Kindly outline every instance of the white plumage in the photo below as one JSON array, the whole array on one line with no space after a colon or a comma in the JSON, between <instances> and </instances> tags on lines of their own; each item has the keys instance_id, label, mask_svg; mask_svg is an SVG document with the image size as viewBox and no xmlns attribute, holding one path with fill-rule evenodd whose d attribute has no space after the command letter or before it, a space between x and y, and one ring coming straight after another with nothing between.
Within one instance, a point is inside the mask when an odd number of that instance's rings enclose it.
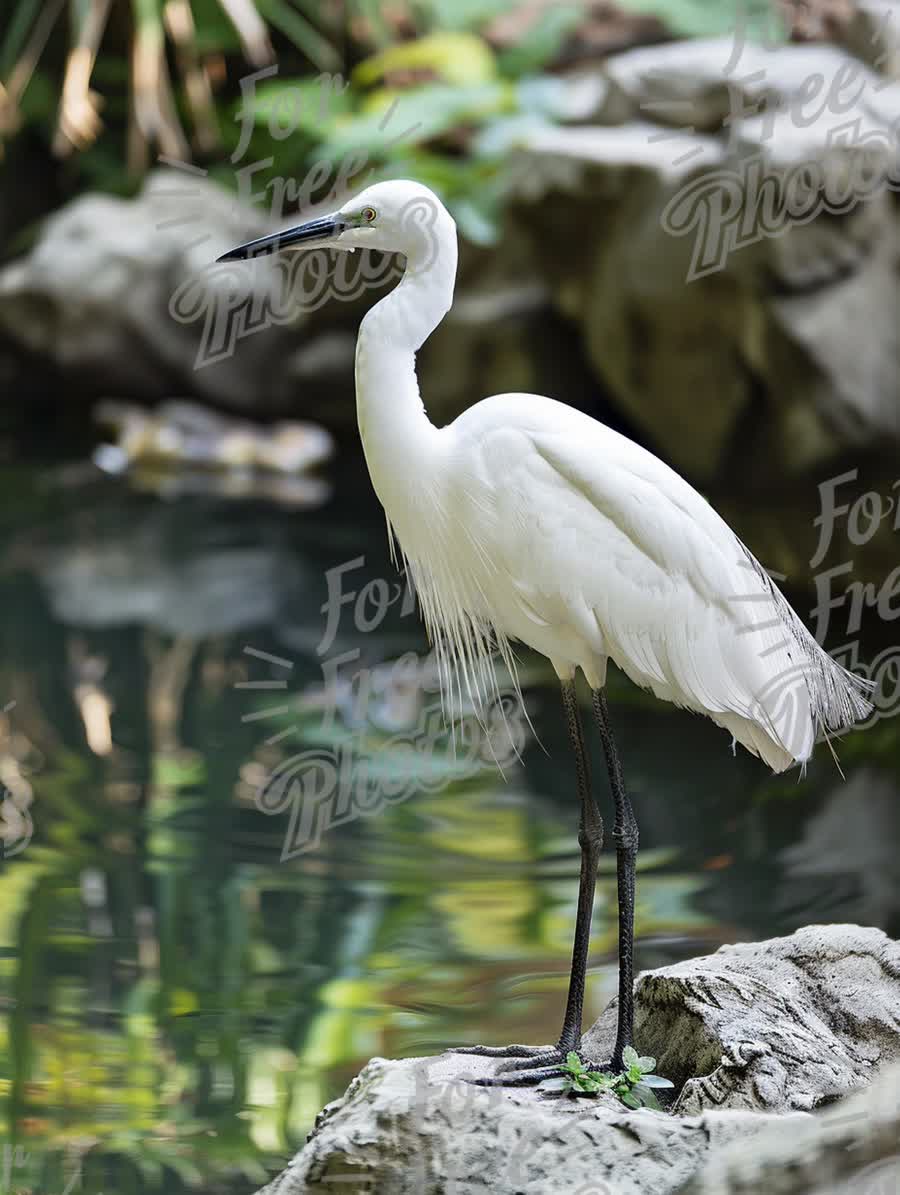
<instances>
[{"instance_id":1,"label":"white plumage","mask_svg":"<svg viewBox=\"0 0 900 1195\"><path fill-rule=\"evenodd\" d=\"M707 715L778 772L810 757L819 730L840 731L868 713L867 684L841 667L820 648L757 561L703 497L653 454L581 412L545 397L513 393L483 399L444 429L433 428L422 408L414 373L413 354L450 305L456 260L455 228L439 202L416 183L378 183L355 199L353 206L372 205L385 228L392 213L398 226L383 238L407 246L409 266L401 285L368 314L360 331L356 372L360 426L371 476L411 575L428 628L444 661L445 685L457 671L482 695L493 680L488 658L494 645L515 669L509 642L520 639L549 658L561 679L581 668L592 688L602 687L610 658L637 684L678 705ZM434 205L435 219L421 248L400 214L418 201Z\"/></svg>"},{"instance_id":2,"label":"white plumage","mask_svg":"<svg viewBox=\"0 0 900 1195\"><path fill-rule=\"evenodd\" d=\"M436 197L419 183L396 181L375 184L343 206L335 216L281 235L281 248L295 239L345 249L365 247L405 253L408 265L399 285L367 314L360 327L356 363L359 426L370 474L418 596L441 661L444 686L457 682L482 698L494 686L491 652L498 650L516 674L511 642L522 641L546 655L564 681L581 669L593 689L602 688L610 658L636 683L666 700L708 716L778 772L809 758L820 730L840 732L868 713L867 684L838 665L820 648L754 557L701 495L654 455L584 414L543 396L507 393L482 400L448 426L438 430L424 412L416 380L415 353L451 306L457 261L456 226Z\"/></svg>"},{"instance_id":3,"label":"white plumage","mask_svg":"<svg viewBox=\"0 0 900 1195\"><path fill-rule=\"evenodd\" d=\"M824 654L755 559L714 510L691 486L646 450L571 407L529 394L508 394L483 400L439 434L433 442L426 478L414 509L387 499L386 508L412 576L429 627L448 665L457 663L476 689L485 686L484 662L493 638L508 659L510 640L521 640L550 658L561 679L581 669L594 690L604 685L607 660L612 659L635 683L680 706L706 714L777 771L810 757L819 728L840 731L868 712L864 684Z\"/></svg>"}]
</instances>

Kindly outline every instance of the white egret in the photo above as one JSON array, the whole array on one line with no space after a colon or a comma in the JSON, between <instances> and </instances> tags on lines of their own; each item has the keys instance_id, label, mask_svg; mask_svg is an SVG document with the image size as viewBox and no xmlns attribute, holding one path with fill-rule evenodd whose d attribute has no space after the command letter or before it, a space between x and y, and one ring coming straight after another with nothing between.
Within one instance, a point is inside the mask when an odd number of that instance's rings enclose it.
<instances>
[{"instance_id":1,"label":"white egret","mask_svg":"<svg viewBox=\"0 0 900 1195\"><path fill-rule=\"evenodd\" d=\"M404 254L407 266L399 284L366 314L359 329L355 370L359 429L372 482L387 516L388 536L411 577L448 686L453 676L483 697L493 684L492 654L498 650L516 676L511 643L518 640L548 657L559 679L575 759L580 810L580 886L569 990L562 1030L556 1047L472 1047L473 1052L513 1058L491 1082L518 1085L548 1077L569 1051L579 1048L594 885L604 826L593 795L575 684L578 669L590 684L615 810L619 916L618 1032L610 1065L619 1070L633 1031L633 914L638 832L611 731L604 686L610 658L636 683L663 699L708 716L777 772L809 759L819 731L841 731L868 713L867 684L835 663L818 645L757 561L704 498L651 453L579 411L544 396L511 393L485 398L444 428L429 422L418 388L414 355L451 307L457 264L456 226L433 192L412 181L390 181L373 184L332 214L241 246L218 260L235 260L292 248L372 249Z\"/></svg>"}]
</instances>

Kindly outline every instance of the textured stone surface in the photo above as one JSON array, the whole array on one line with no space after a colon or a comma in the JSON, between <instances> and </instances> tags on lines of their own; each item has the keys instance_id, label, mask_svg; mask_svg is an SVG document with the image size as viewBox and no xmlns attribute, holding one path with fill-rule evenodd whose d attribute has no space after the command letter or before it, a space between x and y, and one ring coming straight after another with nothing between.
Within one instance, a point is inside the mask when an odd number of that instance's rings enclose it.
<instances>
[{"instance_id":1,"label":"textured stone surface","mask_svg":"<svg viewBox=\"0 0 900 1195\"><path fill-rule=\"evenodd\" d=\"M894 1066L882 1073L870 1087L843 1100L820 1115L791 1123L789 1129L779 1122L765 1127L755 1137L738 1141L715 1153L683 1190L683 1195L828 1195L894 1195L900 1188L900 1067Z\"/></svg>"},{"instance_id":2,"label":"textured stone surface","mask_svg":"<svg viewBox=\"0 0 900 1195\"><path fill-rule=\"evenodd\" d=\"M336 1190L383 1195L466 1195L489 1191L545 1195L658 1192L672 1192L693 1173L699 1157L744 1133L760 1131L772 1117L740 1112L716 1112L682 1120L650 1111L628 1112L601 1101L550 1100L526 1090L481 1089L466 1083L464 1077L486 1069L480 1060L445 1054L439 1058L393 1062L375 1058L356 1078L343 1098L326 1108L311 1139L284 1174L265 1189L265 1195L295 1195Z\"/></svg>"},{"instance_id":3,"label":"textured stone surface","mask_svg":"<svg viewBox=\"0 0 900 1195\"><path fill-rule=\"evenodd\" d=\"M681 1087L673 1112L687 1114L714 1107L811 1111L867 1084L881 1066L900 1060L900 946L877 929L857 926L810 926L786 938L723 947L713 955L643 974L637 982L636 1037L642 1052L656 1055L659 1073L671 1078ZM591 1056L602 1057L614 1037L614 1009L609 1008L586 1037L586 1046Z\"/></svg>"},{"instance_id":4,"label":"textured stone surface","mask_svg":"<svg viewBox=\"0 0 900 1195\"><path fill-rule=\"evenodd\" d=\"M900 947L879 931L852 926L809 927L787 938L723 948L713 956L642 974L637 983L637 1041L641 1050L657 1053L659 1073L670 1075L680 1088L672 1112L626 1111L611 1095L589 1099L554 1099L534 1089L483 1089L464 1081L494 1069L495 1061L451 1054L396 1062L373 1058L342 1096L322 1112L308 1142L281 1176L265 1188L265 1195L287 1195L332 1190L383 1195L470 1195L489 1190L508 1195L635 1195L639 1192L675 1193L694 1180L697 1192L727 1192L722 1175L741 1174L757 1140L769 1142L773 1170L812 1142L831 1138L842 1104L830 1111L829 1127L821 1130L811 1111L871 1082L878 1068L900 1058ZM877 1159L898 1100L889 1114L869 1121L848 1103L852 1132L873 1141L857 1157ZM585 1049L592 1058L608 1057L614 1014L612 1006L585 1037ZM734 1186L739 1191L801 1190L763 1185ZM739 1153L739 1144L749 1141L750 1152Z\"/></svg>"}]
</instances>

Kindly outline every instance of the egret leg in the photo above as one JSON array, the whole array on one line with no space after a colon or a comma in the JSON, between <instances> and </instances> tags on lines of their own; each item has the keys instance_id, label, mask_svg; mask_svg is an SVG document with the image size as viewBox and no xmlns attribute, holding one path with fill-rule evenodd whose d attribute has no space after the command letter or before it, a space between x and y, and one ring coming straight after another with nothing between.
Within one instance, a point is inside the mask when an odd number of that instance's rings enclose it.
<instances>
[{"instance_id":1,"label":"egret leg","mask_svg":"<svg viewBox=\"0 0 900 1195\"><path fill-rule=\"evenodd\" d=\"M593 706L601 737L615 810L615 819L612 835L616 845L619 936L618 1016L616 1041L611 1061L611 1069L616 1072L623 1068L622 1054L625 1048L633 1044L634 1000L633 993L633 957L635 889L635 865L639 838L638 827L625 787L621 765L611 730L605 689L593 690Z\"/></svg>"},{"instance_id":2,"label":"egret leg","mask_svg":"<svg viewBox=\"0 0 900 1195\"><path fill-rule=\"evenodd\" d=\"M581 1039L584 994L597 869L603 840L603 822L591 790L590 771L574 680L562 681L562 696L569 734L576 760L576 774L580 808L578 839L581 850L581 863L577 912L569 986L563 1025L558 1044L563 1054L578 1047Z\"/></svg>"},{"instance_id":3,"label":"egret leg","mask_svg":"<svg viewBox=\"0 0 900 1195\"><path fill-rule=\"evenodd\" d=\"M603 822L591 790L590 770L574 680L563 680L561 686L567 726L576 762L576 780L580 806L578 841L581 849L579 893L568 994L562 1029L556 1047L462 1047L455 1052L510 1059L527 1059L517 1064L512 1063L497 1075L476 1081L482 1085L518 1086L536 1082L558 1073L555 1065L564 1060L568 1052L580 1046L587 962L597 869L603 838Z\"/></svg>"}]
</instances>

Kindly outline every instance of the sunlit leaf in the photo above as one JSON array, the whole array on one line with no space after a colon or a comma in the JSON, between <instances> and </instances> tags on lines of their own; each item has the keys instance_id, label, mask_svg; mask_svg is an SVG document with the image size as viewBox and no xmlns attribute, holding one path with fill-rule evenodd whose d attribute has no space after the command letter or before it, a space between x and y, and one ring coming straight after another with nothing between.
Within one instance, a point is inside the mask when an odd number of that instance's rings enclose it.
<instances>
[{"instance_id":1,"label":"sunlit leaf","mask_svg":"<svg viewBox=\"0 0 900 1195\"><path fill-rule=\"evenodd\" d=\"M361 62L353 72L353 82L361 87L369 86L391 74L403 71L428 71L444 82L461 86L467 86L492 81L498 72L492 50L483 39L472 33L441 31L393 46Z\"/></svg>"}]
</instances>

